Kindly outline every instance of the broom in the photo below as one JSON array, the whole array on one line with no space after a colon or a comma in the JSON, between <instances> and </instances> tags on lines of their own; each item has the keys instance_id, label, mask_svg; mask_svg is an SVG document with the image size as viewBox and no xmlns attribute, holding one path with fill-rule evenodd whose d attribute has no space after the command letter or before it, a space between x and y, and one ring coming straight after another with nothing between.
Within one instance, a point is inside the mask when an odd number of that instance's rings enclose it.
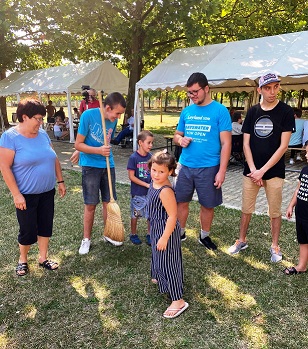
<instances>
[{"instance_id":1,"label":"broom","mask_svg":"<svg viewBox=\"0 0 308 349\"><path fill-rule=\"evenodd\" d=\"M110 201L107 206L107 218L105 226L103 235L105 240L116 246L122 245L124 240L124 227L122 222L120 209L118 205L115 201L113 196L113 192L110 168L109 155L106 159L108 182L110 194ZM105 116L105 112L103 107L102 94L100 90L98 93L100 109L101 116L103 129L104 141L104 145L108 145L106 131Z\"/></svg>"}]
</instances>

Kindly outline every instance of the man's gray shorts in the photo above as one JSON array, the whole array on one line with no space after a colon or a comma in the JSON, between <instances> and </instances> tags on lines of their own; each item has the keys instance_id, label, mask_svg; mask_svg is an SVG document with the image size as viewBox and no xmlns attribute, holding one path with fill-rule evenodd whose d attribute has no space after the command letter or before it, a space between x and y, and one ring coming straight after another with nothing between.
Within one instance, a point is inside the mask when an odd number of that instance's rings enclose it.
<instances>
[{"instance_id":1,"label":"man's gray shorts","mask_svg":"<svg viewBox=\"0 0 308 349\"><path fill-rule=\"evenodd\" d=\"M198 200L201 205L207 208L213 208L217 206L222 204L222 192L221 188L217 190L214 184L216 175L219 170L219 165L211 167L203 168L190 168L186 166L179 164L177 169L178 175L176 179L175 184L176 199L178 203L183 202L191 202L193 195L195 189L198 196Z\"/></svg>"}]
</instances>

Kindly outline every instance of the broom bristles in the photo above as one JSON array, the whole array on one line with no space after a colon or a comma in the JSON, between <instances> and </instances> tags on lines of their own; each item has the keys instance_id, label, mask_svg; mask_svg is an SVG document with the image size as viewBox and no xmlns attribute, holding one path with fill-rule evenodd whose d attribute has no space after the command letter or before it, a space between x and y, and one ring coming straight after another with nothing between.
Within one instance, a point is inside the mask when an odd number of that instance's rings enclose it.
<instances>
[{"instance_id":1,"label":"broom bristles","mask_svg":"<svg viewBox=\"0 0 308 349\"><path fill-rule=\"evenodd\" d=\"M107 208L107 217L106 224L104 230L104 236L108 237L111 240L118 242L123 242L124 240L124 227L122 222L120 209L117 203L113 200L108 203Z\"/></svg>"}]
</instances>

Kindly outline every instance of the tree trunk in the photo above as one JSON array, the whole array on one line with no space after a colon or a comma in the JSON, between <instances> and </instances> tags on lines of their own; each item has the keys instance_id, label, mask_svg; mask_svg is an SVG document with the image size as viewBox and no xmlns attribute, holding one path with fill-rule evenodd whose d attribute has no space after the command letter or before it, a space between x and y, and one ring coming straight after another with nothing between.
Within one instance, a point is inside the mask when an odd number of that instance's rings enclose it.
<instances>
[{"instance_id":1,"label":"tree trunk","mask_svg":"<svg viewBox=\"0 0 308 349\"><path fill-rule=\"evenodd\" d=\"M233 107L233 97L231 93L230 92L229 97L230 111Z\"/></svg>"},{"instance_id":2,"label":"tree trunk","mask_svg":"<svg viewBox=\"0 0 308 349\"><path fill-rule=\"evenodd\" d=\"M301 90L299 91L298 106L296 106L300 109L302 109L302 105L304 100L304 94L305 90Z\"/></svg>"},{"instance_id":3,"label":"tree trunk","mask_svg":"<svg viewBox=\"0 0 308 349\"><path fill-rule=\"evenodd\" d=\"M164 112L168 111L167 110L168 102L168 91L166 91L165 94L165 99L164 108Z\"/></svg>"},{"instance_id":4,"label":"tree trunk","mask_svg":"<svg viewBox=\"0 0 308 349\"><path fill-rule=\"evenodd\" d=\"M179 110L180 106L180 97L178 94L177 99L177 107Z\"/></svg>"},{"instance_id":5,"label":"tree trunk","mask_svg":"<svg viewBox=\"0 0 308 349\"><path fill-rule=\"evenodd\" d=\"M0 110L3 117L4 124L5 128L9 128L9 124L7 115L6 98L4 97L0 97ZM0 80L6 78L6 71L3 69L1 69L0 74Z\"/></svg>"},{"instance_id":6,"label":"tree trunk","mask_svg":"<svg viewBox=\"0 0 308 349\"><path fill-rule=\"evenodd\" d=\"M135 35L132 37L131 64L130 74L129 81L129 86L127 99L127 103L126 112L129 113L134 106L135 96L135 89L136 83L140 80L143 67L142 59L141 55L140 50L143 44L144 39L144 35L142 33L142 28L137 27Z\"/></svg>"},{"instance_id":7,"label":"tree trunk","mask_svg":"<svg viewBox=\"0 0 308 349\"><path fill-rule=\"evenodd\" d=\"M224 94L222 93L219 95L221 96L220 100L220 104L223 104L223 98Z\"/></svg>"}]
</instances>

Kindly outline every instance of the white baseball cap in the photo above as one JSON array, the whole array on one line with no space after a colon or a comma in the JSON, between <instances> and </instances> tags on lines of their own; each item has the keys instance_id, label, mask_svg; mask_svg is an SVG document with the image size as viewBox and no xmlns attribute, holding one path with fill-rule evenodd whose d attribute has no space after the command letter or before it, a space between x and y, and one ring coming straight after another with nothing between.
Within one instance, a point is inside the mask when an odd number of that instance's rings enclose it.
<instances>
[{"instance_id":1,"label":"white baseball cap","mask_svg":"<svg viewBox=\"0 0 308 349\"><path fill-rule=\"evenodd\" d=\"M269 73L265 75L260 77L259 82L259 86L260 88L265 85L275 82L279 82L282 80L280 79L279 79L277 75L272 73Z\"/></svg>"}]
</instances>

